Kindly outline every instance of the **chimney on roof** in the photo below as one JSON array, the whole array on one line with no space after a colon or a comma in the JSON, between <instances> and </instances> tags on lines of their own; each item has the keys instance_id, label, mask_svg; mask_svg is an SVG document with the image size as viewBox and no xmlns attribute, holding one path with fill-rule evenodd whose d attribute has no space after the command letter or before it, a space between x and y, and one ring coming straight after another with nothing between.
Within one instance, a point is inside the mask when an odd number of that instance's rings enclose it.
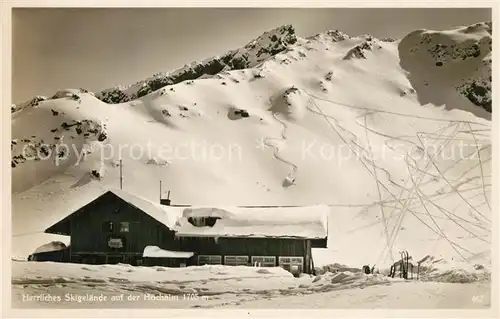
<instances>
[{"instance_id":1,"label":"chimney on roof","mask_svg":"<svg viewBox=\"0 0 500 319\"><path fill-rule=\"evenodd\" d=\"M170 197L170 189L168 192L167 197L166 199L162 198L161 193L162 195L161 190L161 180L160 183L160 204L163 205L170 206L171 202Z\"/></svg>"}]
</instances>

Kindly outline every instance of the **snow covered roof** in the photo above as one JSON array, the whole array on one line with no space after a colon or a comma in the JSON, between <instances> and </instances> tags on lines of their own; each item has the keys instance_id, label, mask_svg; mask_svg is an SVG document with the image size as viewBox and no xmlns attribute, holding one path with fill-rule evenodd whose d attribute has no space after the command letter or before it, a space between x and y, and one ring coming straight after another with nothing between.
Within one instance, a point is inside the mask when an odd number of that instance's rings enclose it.
<instances>
[{"instance_id":1,"label":"snow covered roof","mask_svg":"<svg viewBox=\"0 0 500 319\"><path fill-rule=\"evenodd\" d=\"M176 210L167 212L168 207L159 203L155 203L149 200L134 194L118 189L110 189L105 191L96 198L100 198L109 194L113 194L133 206L139 209L172 230L177 220L180 216L176 216ZM85 207L86 205L49 227L44 231L47 233L53 233L66 235L70 235L69 225L68 221L71 215Z\"/></svg>"},{"instance_id":2,"label":"snow covered roof","mask_svg":"<svg viewBox=\"0 0 500 319\"><path fill-rule=\"evenodd\" d=\"M177 219L182 216L177 211L168 209L168 206L162 205L159 203L155 203L147 199L141 197L137 195L129 193L125 191L117 189L110 189L109 191L116 195L128 203L136 207L158 221L171 229L173 229Z\"/></svg>"},{"instance_id":3,"label":"snow covered roof","mask_svg":"<svg viewBox=\"0 0 500 319\"><path fill-rule=\"evenodd\" d=\"M138 208L176 232L176 236L200 236L215 237L219 236L230 237L277 237L318 239L327 237L327 218L330 208L325 205L286 207L239 207L235 206L227 207L185 207L167 206L152 202L139 196L117 189L112 189L111 192ZM188 221L188 217L219 217L214 226L199 227L193 225Z\"/></svg>"},{"instance_id":4,"label":"snow covered roof","mask_svg":"<svg viewBox=\"0 0 500 319\"><path fill-rule=\"evenodd\" d=\"M191 252L171 251L162 249L157 246L146 246L143 252L143 257L158 258L189 258L193 256L194 254L195 253Z\"/></svg>"},{"instance_id":5,"label":"snow covered roof","mask_svg":"<svg viewBox=\"0 0 500 319\"><path fill-rule=\"evenodd\" d=\"M323 239L327 237L327 218L329 211L329 207L325 205L284 207L237 207L181 207L161 205L139 196L119 189L109 189L100 196L111 193L139 209L175 232L177 236L192 237L265 237L298 238ZM195 226L188 221L190 217L194 218L201 217L214 217L218 218L213 226ZM57 229L56 225L60 224L67 220L69 216L45 230L53 234ZM69 235L69 229L65 234Z\"/></svg>"},{"instance_id":6,"label":"snow covered roof","mask_svg":"<svg viewBox=\"0 0 500 319\"><path fill-rule=\"evenodd\" d=\"M57 241L52 241L52 242L45 244L37 248L34 252L34 254L48 252L58 251L66 249L67 247L63 242Z\"/></svg>"},{"instance_id":7,"label":"snow covered roof","mask_svg":"<svg viewBox=\"0 0 500 319\"><path fill-rule=\"evenodd\" d=\"M317 205L315 206L287 207L225 207L215 208L197 207L183 208L182 217L178 220L174 229L177 236L237 237L271 237L294 238L322 239L327 237L327 218L329 211L329 207L325 205ZM199 217L219 217L213 226L195 226L188 221L190 217L194 218Z\"/></svg>"}]
</instances>

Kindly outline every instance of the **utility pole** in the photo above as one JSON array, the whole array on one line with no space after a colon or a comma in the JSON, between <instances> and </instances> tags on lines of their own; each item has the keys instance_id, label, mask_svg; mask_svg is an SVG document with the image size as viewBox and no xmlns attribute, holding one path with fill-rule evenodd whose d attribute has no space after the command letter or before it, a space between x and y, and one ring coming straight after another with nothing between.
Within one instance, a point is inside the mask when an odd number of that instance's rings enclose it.
<instances>
[{"instance_id":1,"label":"utility pole","mask_svg":"<svg viewBox=\"0 0 500 319\"><path fill-rule=\"evenodd\" d=\"M120 190L122 190L123 186L123 178L122 163L122 159L120 159Z\"/></svg>"}]
</instances>

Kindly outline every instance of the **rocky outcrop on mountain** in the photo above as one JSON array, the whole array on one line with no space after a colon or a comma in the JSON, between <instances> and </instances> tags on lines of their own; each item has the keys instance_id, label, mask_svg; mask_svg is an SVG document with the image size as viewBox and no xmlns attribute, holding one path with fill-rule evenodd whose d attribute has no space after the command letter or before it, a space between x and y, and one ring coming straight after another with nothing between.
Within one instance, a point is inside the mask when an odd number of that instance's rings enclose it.
<instances>
[{"instance_id":1,"label":"rocky outcrop on mountain","mask_svg":"<svg viewBox=\"0 0 500 319\"><path fill-rule=\"evenodd\" d=\"M382 42L396 42L397 40L393 38L389 37L384 38L380 39Z\"/></svg>"},{"instance_id":2,"label":"rocky outcrop on mountain","mask_svg":"<svg viewBox=\"0 0 500 319\"><path fill-rule=\"evenodd\" d=\"M11 107L11 113L13 113L25 108L34 107L38 106L40 102L46 101L48 98L44 96L37 96L32 99L26 102L18 104L12 104Z\"/></svg>"},{"instance_id":3,"label":"rocky outcrop on mountain","mask_svg":"<svg viewBox=\"0 0 500 319\"><path fill-rule=\"evenodd\" d=\"M491 113L492 111L492 88L491 84L492 80L492 73L491 64L492 62L491 53L482 59L482 60L480 65L474 73L471 78L466 80L463 84L456 86L457 90L466 97L474 104L483 108L487 111Z\"/></svg>"},{"instance_id":4,"label":"rocky outcrop on mountain","mask_svg":"<svg viewBox=\"0 0 500 319\"><path fill-rule=\"evenodd\" d=\"M491 89L491 72L492 26L491 22L483 22L446 31L418 30L407 35L399 44L399 54L402 68L409 72L409 76L419 96L425 96L425 89L417 89L420 82L427 86L437 85L453 89L473 104L490 113L492 112ZM444 99L435 97L424 101L438 105L445 104ZM442 91L446 91L444 87Z\"/></svg>"},{"instance_id":5,"label":"rocky outcrop on mountain","mask_svg":"<svg viewBox=\"0 0 500 319\"><path fill-rule=\"evenodd\" d=\"M95 95L101 100L107 103L123 103L146 95L163 87L186 81L217 74L223 71L244 69L253 67L271 57L285 50L297 41L294 28L290 25L284 25L263 34L250 42L242 48L230 51L223 55L214 57L201 62L194 62L179 69L172 72L156 74L151 78L139 82L129 87L116 87L102 91Z\"/></svg>"},{"instance_id":6,"label":"rocky outcrop on mountain","mask_svg":"<svg viewBox=\"0 0 500 319\"><path fill-rule=\"evenodd\" d=\"M366 41L354 47L350 50L347 53L344 58L344 60L359 59L367 59L366 52L372 51L376 49L381 49L382 47L378 42L380 41L370 36L366 36Z\"/></svg>"},{"instance_id":7,"label":"rocky outcrop on mountain","mask_svg":"<svg viewBox=\"0 0 500 319\"><path fill-rule=\"evenodd\" d=\"M52 158L56 161L67 156L68 149L67 146L61 147L57 146L65 138L74 139L80 136L86 141L91 141L96 140L103 143L107 138L107 131L106 124L100 123L94 120L84 120L77 121L75 120L69 122L63 121L57 127L50 129L50 133L45 134L43 137L35 135L11 140L11 150L12 154L11 161L11 167L15 168L22 164L32 160L37 161L44 160L48 158ZM53 116L60 116L59 111L51 110Z\"/></svg>"},{"instance_id":8,"label":"rocky outcrop on mountain","mask_svg":"<svg viewBox=\"0 0 500 319\"><path fill-rule=\"evenodd\" d=\"M50 99L68 98L75 99L77 98L75 97L80 95L78 94L89 94L93 95L93 93L91 93L88 91L84 89L62 89L64 90L60 90L53 95Z\"/></svg>"},{"instance_id":9,"label":"rocky outcrop on mountain","mask_svg":"<svg viewBox=\"0 0 500 319\"><path fill-rule=\"evenodd\" d=\"M81 100L80 94L88 94L93 96L95 94L85 89L63 89L65 90L60 90L56 92L53 96L49 97L43 96L37 96L30 100L26 102L11 105L11 113L19 111L26 108L39 106L41 102L57 99L64 98L69 98L79 103Z\"/></svg>"},{"instance_id":10,"label":"rocky outcrop on mountain","mask_svg":"<svg viewBox=\"0 0 500 319\"><path fill-rule=\"evenodd\" d=\"M292 122L297 122L304 118L304 117L307 112L308 106L310 106L310 97L301 89L294 86L285 89L283 93L273 99L271 107L269 110L272 114L276 114L281 115L286 119Z\"/></svg>"},{"instance_id":11,"label":"rocky outcrop on mountain","mask_svg":"<svg viewBox=\"0 0 500 319\"><path fill-rule=\"evenodd\" d=\"M307 38L306 39L310 41L311 40L322 40L328 42L337 42L349 39L351 39L352 38L348 35L338 30L329 30L329 31L317 34Z\"/></svg>"},{"instance_id":12,"label":"rocky outcrop on mountain","mask_svg":"<svg viewBox=\"0 0 500 319\"><path fill-rule=\"evenodd\" d=\"M131 101L137 98L138 97L133 94L127 94L124 92L126 89L125 87L117 86L112 88L108 89L102 91L97 94L97 97L104 102L113 104L122 103L126 102Z\"/></svg>"}]
</instances>

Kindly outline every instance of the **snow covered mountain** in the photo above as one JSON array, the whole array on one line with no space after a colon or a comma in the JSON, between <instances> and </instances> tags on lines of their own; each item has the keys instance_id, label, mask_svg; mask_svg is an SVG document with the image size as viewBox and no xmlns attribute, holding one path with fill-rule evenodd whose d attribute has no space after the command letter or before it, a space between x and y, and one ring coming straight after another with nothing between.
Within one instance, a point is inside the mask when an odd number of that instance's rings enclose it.
<instances>
[{"instance_id":1,"label":"snow covered mountain","mask_svg":"<svg viewBox=\"0 0 500 319\"><path fill-rule=\"evenodd\" d=\"M335 30L304 38L297 37L291 26L283 26L258 37L242 48L126 87L107 89L95 94L77 89L60 90L50 99L41 97L12 109L13 256L24 257L51 240L68 240L43 233L45 228L109 188L119 186L119 159L123 161L123 189L157 202L159 181L172 193L172 204L215 205L305 205L328 204L331 208L328 250L315 252L315 265L337 262L359 266L368 263L389 265L403 248L417 259L430 255L449 260L458 259L476 263L489 263L491 227L491 58L491 23L445 31L418 30L399 40L377 39L369 35L352 37Z\"/></svg>"},{"instance_id":2,"label":"snow covered mountain","mask_svg":"<svg viewBox=\"0 0 500 319\"><path fill-rule=\"evenodd\" d=\"M446 89L457 90L475 105L479 106L488 112L492 112L491 84L492 78L491 64L492 38L492 23L488 22L458 28L446 31L417 30L407 35L399 45L399 52L402 67L410 73L410 81L420 94L419 99L421 103L446 104L448 108L462 108L468 110L468 106L458 101L450 100L447 96ZM435 86L443 88L436 92Z\"/></svg>"}]
</instances>

